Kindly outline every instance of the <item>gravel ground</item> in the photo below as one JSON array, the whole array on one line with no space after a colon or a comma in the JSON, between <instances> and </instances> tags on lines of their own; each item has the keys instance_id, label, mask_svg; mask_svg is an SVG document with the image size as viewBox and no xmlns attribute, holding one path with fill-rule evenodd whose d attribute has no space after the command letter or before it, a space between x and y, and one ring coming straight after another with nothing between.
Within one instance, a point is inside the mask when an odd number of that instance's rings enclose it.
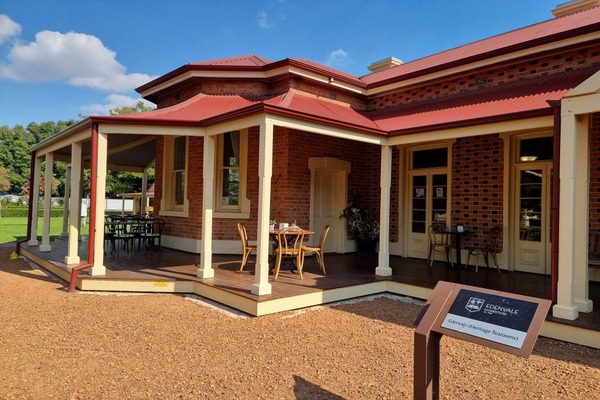
<instances>
[{"instance_id":1,"label":"gravel ground","mask_svg":"<svg viewBox=\"0 0 600 400\"><path fill-rule=\"evenodd\" d=\"M31 268L24 260L8 261L9 248L0 248L0 399L385 399L412 399L412 323L421 307L386 298L257 318L238 318L175 295L146 295L124 296L67 293L62 284ZM447 399L600 399L600 351L543 338L539 340L532 356L524 359L446 337L442 340L441 397Z\"/></svg>"}]
</instances>

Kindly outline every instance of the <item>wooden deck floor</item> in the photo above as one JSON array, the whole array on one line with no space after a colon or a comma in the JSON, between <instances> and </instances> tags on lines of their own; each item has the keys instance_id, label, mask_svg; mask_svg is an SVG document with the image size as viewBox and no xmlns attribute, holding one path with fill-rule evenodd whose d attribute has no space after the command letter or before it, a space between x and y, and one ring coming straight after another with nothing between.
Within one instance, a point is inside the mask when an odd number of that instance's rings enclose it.
<instances>
[{"instance_id":1,"label":"wooden deck floor","mask_svg":"<svg viewBox=\"0 0 600 400\"><path fill-rule=\"evenodd\" d=\"M226 292L252 302L260 303L343 289L350 289L383 281L390 281L421 288L432 289L441 280L544 298L550 298L550 277L536 274L481 268L476 272L472 270L450 270L445 263L436 263L430 268L424 260L392 256L389 261L393 271L392 278L375 277L377 255L347 254L326 255L327 275L322 275L314 258L306 258L304 279L300 280L297 274L290 271L282 271L276 282L271 275L272 295L257 296L250 293L250 288L254 281L254 257L250 259L245 271L238 273L241 257L237 255L213 255L215 277L207 281L196 277L198 255L166 249L160 251L122 252L105 255L106 275L91 277L86 271L81 274L82 279L96 281L139 281L160 282L185 281ZM61 267L66 251L66 240L58 239L52 242L52 251L41 253L36 246L26 250ZM600 331L600 307L593 312L581 315L576 321L567 321L548 317L553 321ZM592 300L600 305L600 284L592 281L590 288ZM80 254L85 254L86 242L82 240Z\"/></svg>"}]
</instances>

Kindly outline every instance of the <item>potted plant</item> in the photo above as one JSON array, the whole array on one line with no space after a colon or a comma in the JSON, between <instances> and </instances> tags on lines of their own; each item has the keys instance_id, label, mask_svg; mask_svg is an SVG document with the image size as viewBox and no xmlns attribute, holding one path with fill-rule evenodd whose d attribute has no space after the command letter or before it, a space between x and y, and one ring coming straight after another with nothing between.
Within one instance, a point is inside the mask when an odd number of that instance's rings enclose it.
<instances>
[{"instance_id":1,"label":"potted plant","mask_svg":"<svg viewBox=\"0 0 600 400\"><path fill-rule=\"evenodd\" d=\"M378 221L369 210L360 206L360 202L356 196L350 205L344 209L340 218L345 218L348 229L357 241L357 246L359 251L364 252L374 253L376 248L377 242L379 238L380 227Z\"/></svg>"}]
</instances>

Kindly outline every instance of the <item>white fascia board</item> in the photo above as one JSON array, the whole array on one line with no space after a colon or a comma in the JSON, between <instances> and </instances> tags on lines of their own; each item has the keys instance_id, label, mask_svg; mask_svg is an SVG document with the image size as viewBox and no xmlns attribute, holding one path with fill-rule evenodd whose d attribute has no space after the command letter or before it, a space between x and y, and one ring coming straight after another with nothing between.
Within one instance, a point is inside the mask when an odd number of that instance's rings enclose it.
<instances>
[{"instance_id":1,"label":"white fascia board","mask_svg":"<svg viewBox=\"0 0 600 400\"><path fill-rule=\"evenodd\" d=\"M39 145L31 149L35 151L38 158L48 153L51 153L64 147L69 146L73 143L80 142L89 139L91 136L91 130L88 126L75 133L71 132L67 135L59 135L63 138L56 137L58 140L51 142L44 146L41 146L43 142Z\"/></svg>"},{"instance_id":2,"label":"white fascia board","mask_svg":"<svg viewBox=\"0 0 600 400\"><path fill-rule=\"evenodd\" d=\"M390 137L388 140L388 145L401 145L430 142L432 141L452 139L492 134L508 132L526 131L527 130L552 128L554 121L553 115L552 116L538 117L493 123L461 127L423 132Z\"/></svg>"},{"instance_id":3,"label":"white fascia board","mask_svg":"<svg viewBox=\"0 0 600 400\"><path fill-rule=\"evenodd\" d=\"M263 119L264 119L264 115L253 115L250 116L232 120L219 123L206 127L206 135L211 136L242 129L248 128L254 126L258 126Z\"/></svg>"},{"instance_id":4,"label":"white fascia board","mask_svg":"<svg viewBox=\"0 0 600 400\"><path fill-rule=\"evenodd\" d=\"M562 99L583 96L594 94L600 92L600 70L581 83L566 94Z\"/></svg>"},{"instance_id":5,"label":"white fascia board","mask_svg":"<svg viewBox=\"0 0 600 400\"><path fill-rule=\"evenodd\" d=\"M374 136L340 128L315 123L272 114L268 114L267 119L271 121L275 125L281 127L285 127L302 131L349 140L379 145L387 144L387 138Z\"/></svg>"},{"instance_id":6,"label":"white fascia board","mask_svg":"<svg viewBox=\"0 0 600 400\"><path fill-rule=\"evenodd\" d=\"M600 39L600 32L593 32L587 34L541 45L526 49L489 58L472 63L462 65L452 68L446 69L429 74L420 76L410 79L397 82L367 90L365 95L373 95L389 91L396 90L409 86L432 80L439 79L447 76L500 63L525 56L569 46L594 40Z\"/></svg>"},{"instance_id":7,"label":"white fascia board","mask_svg":"<svg viewBox=\"0 0 600 400\"><path fill-rule=\"evenodd\" d=\"M119 124L99 123L99 133L108 134L136 134L161 136L165 135L172 136L204 136L205 132L205 128L201 127L177 126L144 125L130 124Z\"/></svg>"}]
</instances>

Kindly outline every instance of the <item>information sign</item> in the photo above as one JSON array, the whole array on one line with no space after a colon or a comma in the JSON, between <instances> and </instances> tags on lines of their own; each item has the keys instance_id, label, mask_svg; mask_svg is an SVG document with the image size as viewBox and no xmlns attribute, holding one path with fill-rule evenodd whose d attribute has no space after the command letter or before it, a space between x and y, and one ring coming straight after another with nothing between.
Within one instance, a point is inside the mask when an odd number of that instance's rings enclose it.
<instances>
[{"instance_id":1,"label":"information sign","mask_svg":"<svg viewBox=\"0 0 600 400\"><path fill-rule=\"evenodd\" d=\"M448 313L443 320L441 326L447 329L463 333L501 344L521 349L537 308L539 304L528 301L494 295L473 290L461 289L454 301Z\"/></svg>"}]
</instances>

